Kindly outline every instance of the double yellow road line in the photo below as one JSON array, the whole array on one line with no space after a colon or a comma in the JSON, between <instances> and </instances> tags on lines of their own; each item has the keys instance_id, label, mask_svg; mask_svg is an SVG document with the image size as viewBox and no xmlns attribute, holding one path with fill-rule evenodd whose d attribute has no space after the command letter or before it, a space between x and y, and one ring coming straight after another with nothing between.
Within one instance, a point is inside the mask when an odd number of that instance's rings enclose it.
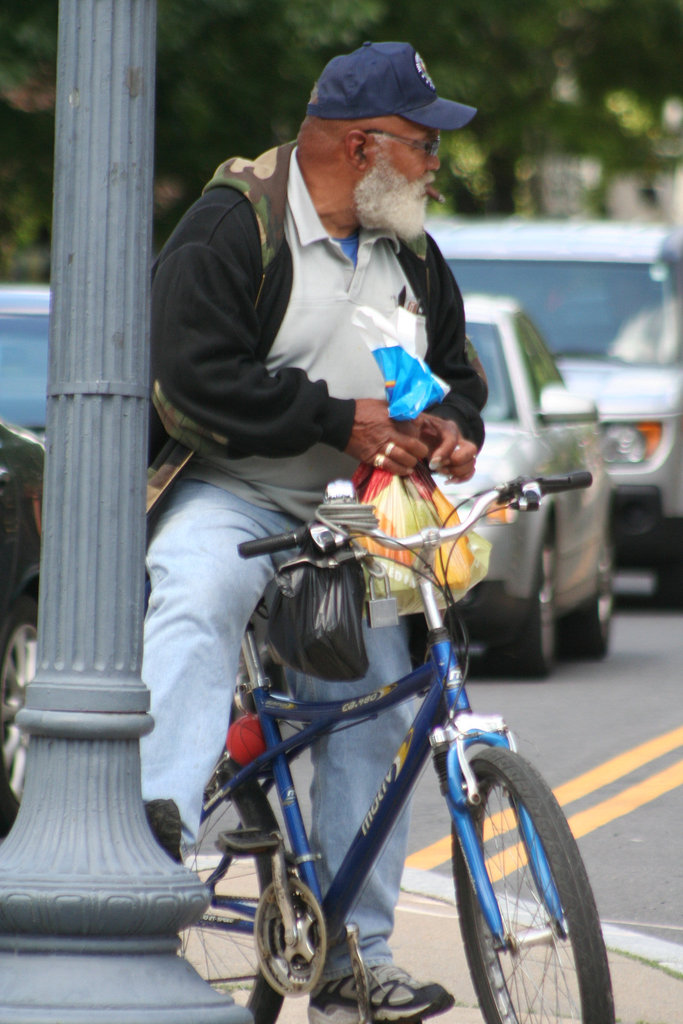
<instances>
[{"instance_id":1,"label":"double yellow road line","mask_svg":"<svg viewBox=\"0 0 683 1024\"><path fill-rule=\"evenodd\" d=\"M683 746L683 726L652 739L557 787L554 792L559 803L564 807L628 775L639 768ZM683 759L667 768L629 787L589 808L568 817L569 824L574 835L577 839L657 798L683 784ZM451 855L451 839L450 835L407 857L406 867L429 870L449 860Z\"/></svg>"}]
</instances>

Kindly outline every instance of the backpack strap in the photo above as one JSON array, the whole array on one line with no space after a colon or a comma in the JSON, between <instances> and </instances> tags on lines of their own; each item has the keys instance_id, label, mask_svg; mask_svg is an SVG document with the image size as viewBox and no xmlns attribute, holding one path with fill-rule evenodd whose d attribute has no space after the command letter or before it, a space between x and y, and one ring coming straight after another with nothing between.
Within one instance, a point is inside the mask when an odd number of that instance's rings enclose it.
<instances>
[{"instance_id":1,"label":"backpack strap","mask_svg":"<svg viewBox=\"0 0 683 1024\"><path fill-rule=\"evenodd\" d=\"M146 512L148 516L155 510L161 497L180 472L189 461L193 453L191 449L186 447L174 439L170 437L148 470L147 485Z\"/></svg>"}]
</instances>

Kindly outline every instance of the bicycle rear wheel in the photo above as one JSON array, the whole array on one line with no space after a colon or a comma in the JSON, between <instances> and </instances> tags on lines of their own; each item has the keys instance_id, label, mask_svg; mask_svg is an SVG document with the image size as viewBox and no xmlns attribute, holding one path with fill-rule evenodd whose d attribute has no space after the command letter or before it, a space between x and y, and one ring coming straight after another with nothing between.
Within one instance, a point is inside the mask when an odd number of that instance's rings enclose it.
<instances>
[{"instance_id":1,"label":"bicycle rear wheel","mask_svg":"<svg viewBox=\"0 0 683 1024\"><path fill-rule=\"evenodd\" d=\"M482 842L485 858L511 948L497 951L475 894L459 841L453 837L453 869L461 929L472 979L486 1024L565 1024L614 1024L614 1008L608 962L593 893L576 843L555 797L533 766L507 749L491 748L476 754L471 763L480 787L481 805L472 810ZM520 822L520 807L527 811L542 845L564 916L559 927L554 922L532 870Z\"/></svg>"},{"instance_id":2,"label":"bicycle rear wheel","mask_svg":"<svg viewBox=\"0 0 683 1024\"><path fill-rule=\"evenodd\" d=\"M231 800L221 802L201 827L195 850L185 860L186 866L196 872L211 891L211 903L200 920L181 934L181 953L202 977L215 987L230 993L237 1003L248 1006L258 1024L273 1024L279 1013L284 998L269 986L259 969L253 932L253 921L260 894L272 881L271 858L267 855L232 858L217 853L216 840L221 831L233 832L241 827L255 829L268 833L278 829L277 821L265 794L255 781L240 787ZM213 782L220 773L224 782L235 773L235 765L226 758L218 767Z\"/></svg>"}]
</instances>

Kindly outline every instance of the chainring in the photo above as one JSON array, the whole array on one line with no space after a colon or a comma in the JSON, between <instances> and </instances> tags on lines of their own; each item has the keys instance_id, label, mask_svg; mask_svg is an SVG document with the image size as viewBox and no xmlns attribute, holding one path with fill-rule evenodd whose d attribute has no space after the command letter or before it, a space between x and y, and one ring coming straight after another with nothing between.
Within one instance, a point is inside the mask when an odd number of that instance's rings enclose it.
<instances>
[{"instance_id":1,"label":"chainring","mask_svg":"<svg viewBox=\"0 0 683 1024\"><path fill-rule=\"evenodd\" d=\"M288 946L285 940L285 927L274 884L270 884L261 895L255 916L254 933L257 953L261 970L269 985L276 991L285 996L308 994L315 986L321 975L327 950L326 927L319 903L309 888L295 876L289 874L287 879L288 895L294 912L295 930L294 941Z\"/></svg>"}]
</instances>

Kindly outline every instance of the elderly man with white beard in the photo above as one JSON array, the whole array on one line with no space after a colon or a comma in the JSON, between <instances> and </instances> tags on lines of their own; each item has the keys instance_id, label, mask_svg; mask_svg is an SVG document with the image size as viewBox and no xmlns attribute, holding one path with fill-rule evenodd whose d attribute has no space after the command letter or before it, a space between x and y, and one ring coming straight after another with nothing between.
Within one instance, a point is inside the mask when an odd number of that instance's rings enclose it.
<instances>
[{"instance_id":1,"label":"elderly man with white beard","mask_svg":"<svg viewBox=\"0 0 683 1024\"><path fill-rule=\"evenodd\" d=\"M142 786L150 825L173 857L195 839L203 789L224 744L243 631L276 567L267 555L245 562L237 554L238 543L283 531L311 519L329 480L350 477L361 462L405 476L424 459L453 479L470 479L483 438L482 410L487 387L468 358L461 294L434 242L423 231L425 207L438 165L439 132L464 127L475 113L474 108L440 98L419 55L406 43L367 43L352 53L333 58L316 83L296 143L278 147L253 161L235 157L220 166L198 200L183 217L155 263L152 293L152 456L172 438L193 453L164 495L150 538L147 563L151 594L145 625L143 677L150 691L155 729L142 743ZM311 840L324 893L358 827L409 724L411 709L401 706L383 716L381 732L372 721L325 737L314 747ZM418 1021L452 1006L453 999L439 984L419 982L393 963L389 942L406 849L408 814L402 816L353 912L369 977L373 1017L380 1021ZM369 306L388 317L401 305L411 315L417 353L450 388L443 400L407 423L390 419L383 377L353 318L359 306ZM311 1024L352 1024L359 1016L348 950L343 941L329 949L322 981L308 1003ZM411 663L404 624L365 632L370 669L360 682L344 683L344 697L367 694L408 672ZM322 700L335 697L335 684L301 676L295 683L297 695Z\"/></svg>"}]
</instances>

